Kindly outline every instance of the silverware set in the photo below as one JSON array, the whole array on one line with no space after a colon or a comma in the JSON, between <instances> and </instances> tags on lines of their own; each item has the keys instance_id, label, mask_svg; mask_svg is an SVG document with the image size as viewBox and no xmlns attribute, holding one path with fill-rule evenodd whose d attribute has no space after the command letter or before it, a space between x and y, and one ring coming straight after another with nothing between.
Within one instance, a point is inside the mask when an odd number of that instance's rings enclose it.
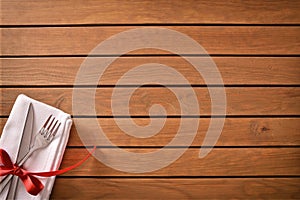
<instances>
[{"instance_id":1,"label":"silverware set","mask_svg":"<svg viewBox=\"0 0 300 200\"><path fill-rule=\"evenodd\" d=\"M38 132L34 137L32 142L25 139L26 136L31 138L32 131L33 117L32 105L30 103L23 131L23 133L28 135L22 135L21 142L19 149L19 151L16 162L18 166L22 166L31 155L38 150L47 147L51 142L55 136L61 124L54 116L50 115L45 122ZM0 183L0 194L7 185L10 185L7 199L14 199L15 195L14 191L16 191L19 181L19 177L14 176L10 174L3 178Z\"/></svg>"}]
</instances>

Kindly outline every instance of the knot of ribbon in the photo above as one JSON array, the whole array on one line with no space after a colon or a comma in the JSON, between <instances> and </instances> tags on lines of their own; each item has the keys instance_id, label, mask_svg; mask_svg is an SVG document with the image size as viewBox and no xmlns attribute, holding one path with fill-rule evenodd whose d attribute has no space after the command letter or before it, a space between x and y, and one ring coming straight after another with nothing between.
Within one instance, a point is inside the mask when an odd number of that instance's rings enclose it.
<instances>
[{"instance_id":1,"label":"knot of ribbon","mask_svg":"<svg viewBox=\"0 0 300 200\"><path fill-rule=\"evenodd\" d=\"M16 164L13 165L13 170L12 174L20 177L23 176L24 176L24 172L22 168L19 168L21 167Z\"/></svg>"},{"instance_id":2,"label":"knot of ribbon","mask_svg":"<svg viewBox=\"0 0 300 200\"><path fill-rule=\"evenodd\" d=\"M49 177L59 175L71 170L79 166L87 160L92 154L95 151L96 147L94 147L92 151L87 154L87 156L77 163L69 167L60 170L45 172L30 172L25 169L21 166L16 165L18 164L13 164L9 155L4 149L0 149L0 176L5 176L9 174L11 174L19 177L23 183L28 193L35 196L45 187L42 183L36 176L45 177Z\"/></svg>"}]
</instances>

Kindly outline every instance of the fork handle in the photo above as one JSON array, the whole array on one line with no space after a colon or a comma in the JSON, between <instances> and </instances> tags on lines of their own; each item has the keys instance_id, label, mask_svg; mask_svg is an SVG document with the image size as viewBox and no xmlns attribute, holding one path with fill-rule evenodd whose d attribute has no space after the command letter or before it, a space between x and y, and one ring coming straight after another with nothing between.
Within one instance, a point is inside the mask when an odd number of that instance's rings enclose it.
<instances>
[{"instance_id":1,"label":"fork handle","mask_svg":"<svg viewBox=\"0 0 300 200\"><path fill-rule=\"evenodd\" d=\"M37 150L37 148L32 148L34 149L30 149L30 150L28 153L24 154L26 155L22 158L23 159L18 162L18 166L22 166L25 162L32 154L33 152Z\"/></svg>"}]
</instances>

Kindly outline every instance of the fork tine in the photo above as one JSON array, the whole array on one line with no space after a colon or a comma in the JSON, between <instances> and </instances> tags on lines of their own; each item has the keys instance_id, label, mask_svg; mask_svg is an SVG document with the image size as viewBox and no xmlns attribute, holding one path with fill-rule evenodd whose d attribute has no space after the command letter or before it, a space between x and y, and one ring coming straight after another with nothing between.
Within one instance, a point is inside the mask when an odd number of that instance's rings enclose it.
<instances>
[{"instance_id":1,"label":"fork tine","mask_svg":"<svg viewBox=\"0 0 300 200\"><path fill-rule=\"evenodd\" d=\"M50 123L47 127L46 129L49 130L51 127L55 119L55 117L53 117Z\"/></svg>"},{"instance_id":2,"label":"fork tine","mask_svg":"<svg viewBox=\"0 0 300 200\"><path fill-rule=\"evenodd\" d=\"M47 128L50 122L50 127L53 121L53 118L51 122L50 121L52 117L52 113L47 119L42 127L39 131L40 134L43 135L47 135Z\"/></svg>"},{"instance_id":3,"label":"fork tine","mask_svg":"<svg viewBox=\"0 0 300 200\"><path fill-rule=\"evenodd\" d=\"M56 120L54 124L50 130L51 134L55 128L57 123L58 123L58 120Z\"/></svg>"},{"instance_id":4,"label":"fork tine","mask_svg":"<svg viewBox=\"0 0 300 200\"><path fill-rule=\"evenodd\" d=\"M52 116L51 114L47 119L43 126L43 128L47 128L46 127Z\"/></svg>"},{"instance_id":5,"label":"fork tine","mask_svg":"<svg viewBox=\"0 0 300 200\"><path fill-rule=\"evenodd\" d=\"M54 133L53 131L52 133L53 138L56 134L61 124L62 123L59 123L55 130L54 129Z\"/></svg>"}]
</instances>

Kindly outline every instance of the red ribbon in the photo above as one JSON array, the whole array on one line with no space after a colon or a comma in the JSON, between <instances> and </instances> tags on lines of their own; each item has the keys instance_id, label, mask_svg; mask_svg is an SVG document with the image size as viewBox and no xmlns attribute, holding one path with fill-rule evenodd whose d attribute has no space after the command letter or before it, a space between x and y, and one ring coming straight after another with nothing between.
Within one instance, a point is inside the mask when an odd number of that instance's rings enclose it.
<instances>
[{"instance_id":1,"label":"red ribbon","mask_svg":"<svg viewBox=\"0 0 300 200\"><path fill-rule=\"evenodd\" d=\"M36 176L45 177L49 177L59 175L71 170L79 166L87 160L92 154L95 151L96 147L94 147L92 151L84 158L79 162L67 168L55 171L43 172L30 172L24 169L16 164L13 164L8 154L5 150L1 149L0 150L0 176L4 176L10 174L18 176L22 181L28 193L29 193L36 196L44 187L44 186L41 182Z\"/></svg>"}]
</instances>

